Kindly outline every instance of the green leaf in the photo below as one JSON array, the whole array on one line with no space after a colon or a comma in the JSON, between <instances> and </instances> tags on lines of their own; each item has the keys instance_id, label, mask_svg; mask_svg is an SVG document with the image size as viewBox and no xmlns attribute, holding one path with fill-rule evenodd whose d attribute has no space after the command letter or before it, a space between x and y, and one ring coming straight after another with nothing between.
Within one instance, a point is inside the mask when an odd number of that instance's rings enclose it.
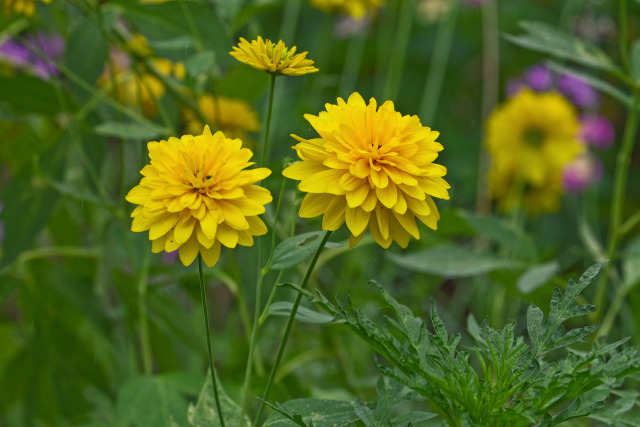
<instances>
[{"instance_id":1,"label":"green leaf","mask_svg":"<svg viewBox=\"0 0 640 427\"><path fill-rule=\"evenodd\" d=\"M520 261L503 258L489 253L479 252L460 246L445 244L446 245L435 246L423 251L402 255L387 253L388 257L402 267L415 271L453 278L475 276L495 270L524 268L525 264Z\"/></svg>"},{"instance_id":2,"label":"green leaf","mask_svg":"<svg viewBox=\"0 0 640 427\"><path fill-rule=\"evenodd\" d=\"M640 37L632 43L629 56L630 60L630 66L631 76L636 85L640 86Z\"/></svg>"},{"instance_id":3,"label":"green leaf","mask_svg":"<svg viewBox=\"0 0 640 427\"><path fill-rule=\"evenodd\" d=\"M192 56L191 56L184 61L184 65L186 70L189 75L195 78L211 70L215 67L216 63L216 56L214 51L209 50L205 51L199 52Z\"/></svg>"},{"instance_id":4,"label":"green leaf","mask_svg":"<svg viewBox=\"0 0 640 427\"><path fill-rule=\"evenodd\" d=\"M296 399L287 402L281 405L293 414L301 415L304 423L316 427L338 427L352 425L358 418L353 405L351 402L323 399L308 398L304 399ZM286 427L300 425L278 413L273 413L267 420L263 427Z\"/></svg>"},{"instance_id":5,"label":"green leaf","mask_svg":"<svg viewBox=\"0 0 640 427\"><path fill-rule=\"evenodd\" d=\"M107 48L101 32L97 25L90 19L79 20L79 24L74 28L68 38L68 43L65 50L64 59L65 66L86 82L93 86L105 66Z\"/></svg>"},{"instance_id":6,"label":"green leaf","mask_svg":"<svg viewBox=\"0 0 640 427\"><path fill-rule=\"evenodd\" d=\"M413 411L409 412L405 412L390 420L390 425L397 427L407 427L421 423L422 421L426 421L433 418L438 417L438 414L426 412L418 411Z\"/></svg>"},{"instance_id":7,"label":"green leaf","mask_svg":"<svg viewBox=\"0 0 640 427\"><path fill-rule=\"evenodd\" d=\"M318 231L314 232L306 233L289 238L283 241L275 248L270 268L276 270L281 270L293 267L301 263L315 252L322 240L322 237L327 231ZM335 243L326 243L325 248L336 247L341 247L342 245Z\"/></svg>"},{"instance_id":8,"label":"green leaf","mask_svg":"<svg viewBox=\"0 0 640 427\"><path fill-rule=\"evenodd\" d=\"M606 404L608 398L601 401L596 402L585 405L582 404L582 399L578 398L571 403L566 409L559 414L553 418L553 425L556 425L573 418L583 417L603 408Z\"/></svg>"},{"instance_id":9,"label":"green leaf","mask_svg":"<svg viewBox=\"0 0 640 427\"><path fill-rule=\"evenodd\" d=\"M529 267L517 280L517 287L519 291L525 294L530 293L546 283L558 273L560 269L560 264L556 259L548 262Z\"/></svg>"},{"instance_id":10,"label":"green leaf","mask_svg":"<svg viewBox=\"0 0 640 427\"><path fill-rule=\"evenodd\" d=\"M624 274L623 279L625 286L630 289L639 283L640 283L640 235L633 240L629 244L625 249L623 256L623 260L622 269Z\"/></svg>"},{"instance_id":11,"label":"green leaf","mask_svg":"<svg viewBox=\"0 0 640 427\"><path fill-rule=\"evenodd\" d=\"M553 26L540 22L524 21L519 24L527 34L517 36L505 34L502 36L509 41L522 47L536 51L546 53L561 59L569 60L588 67L611 71L618 71L610 57L597 47L586 42L579 38L558 29Z\"/></svg>"},{"instance_id":12,"label":"green leaf","mask_svg":"<svg viewBox=\"0 0 640 427\"><path fill-rule=\"evenodd\" d=\"M525 260L532 261L537 258L537 251L533 239L525 234L511 223L497 217L485 215L480 215L460 210L459 214L478 234L486 236L497 243L503 248L512 252L517 257Z\"/></svg>"},{"instance_id":13,"label":"green leaf","mask_svg":"<svg viewBox=\"0 0 640 427\"><path fill-rule=\"evenodd\" d=\"M160 136L167 133L165 129L160 126L155 126L131 122L119 122L105 121L95 127L95 132L100 135L109 137L113 137L131 140L144 141L154 140Z\"/></svg>"},{"instance_id":14,"label":"green leaf","mask_svg":"<svg viewBox=\"0 0 640 427\"><path fill-rule=\"evenodd\" d=\"M208 372L206 380L198 398L196 405L190 404L187 413L189 425L196 427L217 427L221 425L219 420L217 408L214 397L210 374ZM216 374L218 395L223 416L226 425L230 426L249 427L251 423L247 416L240 418L240 408L225 392Z\"/></svg>"},{"instance_id":15,"label":"green leaf","mask_svg":"<svg viewBox=\"0 0 640 427\"><path fill-rule=\"evenodd\" d=\"M305 323L316 324L325 324L333 322L333 316L323 313L317 312L303 306L299 306L295 317L296 321ZM281 317L288 317L290 314L292 309L293 303L286 301L277 301L270 305L267 312L269 315Z\"/></svg>"},{"instance_id":16,"label":"green leaf","mask_svg":"<svg viewBox=\"0 0 640 427\"><path fill-rule=\"evenodd\" d=\"M186 415L188 406L187 398L185 392L191 390L190 383L184 384L184 377L169 375L157 376L143 375L131 377L120 389L118 393L117 406L118 419L122 425L143 427L147 426L170 427L174 421L181 425L186 425L187 421Z\"/></svg>"},{"instance_id":17,"label":"green leaf","mask_svg":"<svg viewBox=\"0 0 640 427\"><path fill-rule=\"evenodd\" d=\"M31 113L47 115L53 115L59 113L63 110L58 93L53 84L32 76L26 75L21 75L9 78L0 78L0 103L6 103L13 111L21 113ZM65 97L68 96L60 91L61 96Z\"/></svg>"}]
</instances>

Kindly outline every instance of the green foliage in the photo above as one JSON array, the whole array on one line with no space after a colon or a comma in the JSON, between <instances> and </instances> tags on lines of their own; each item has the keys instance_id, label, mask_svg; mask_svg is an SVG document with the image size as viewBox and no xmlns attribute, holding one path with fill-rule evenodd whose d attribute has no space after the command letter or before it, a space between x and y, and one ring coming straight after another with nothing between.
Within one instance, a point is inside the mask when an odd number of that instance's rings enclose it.
<instances>
[{"instance_id":1,"label":"green foliage","mask_svg":"<svg viewBox=\"0 0 640 427\"><path fill-rule=\"evenodd\" d=\"M207 373L207 378L203 386L197 401L196 405L190 404L188 411L188 417L189 425L193 427L201 427L220 426L216 404L214 398L210 375ZM223 415L225 421L225 425L234 426L247 427L251 426L250 420L245 416L241 418L240 408L225 392L218 379L218 394Z\"/></svg>"},{"instance_id":2,"label":"green foliage","mask_svg":"<svg viewBox=\"0 0 640 427\"><path fill-rule=\"evenodd\" d=\"M582 317L596 309L594 305L574 305L578 296L596 277L602 264L596 264L587 270L578 281L571 279L564 294L558 289L554 290L547 319L539 308L532 304L527 311L527 326L529 343L515 335L516 322L511 320L503 329L492 329L487 319L480 326L471 319L469 328L476 345L464 350L459 348L460 334L449 335L432 302L430 320L433 332L428 331L425 320L413 315L407 307L397 302L380 284L373 282L395 316L386 318L387 326L379 326L347 301L346 305L338 301L335 305L321 295L317 297L300 289L310 299L347 326L391 364L378 366L383 374L430 400L449 425L491 425L498 426L555 425L573 418L587 416L603 408L610 394L621 385L621 379L640 370L640 346L621 348L626 339L609 345L595 345L586 353L566 348L572 344L583 340L596 329L597 325L566 329L566 320ZM554 351L555 359L549 358L550 351L565 349L564 356ZM598 393L599 399L593 400L590 393Z\"/></svg>"}]
</instances>

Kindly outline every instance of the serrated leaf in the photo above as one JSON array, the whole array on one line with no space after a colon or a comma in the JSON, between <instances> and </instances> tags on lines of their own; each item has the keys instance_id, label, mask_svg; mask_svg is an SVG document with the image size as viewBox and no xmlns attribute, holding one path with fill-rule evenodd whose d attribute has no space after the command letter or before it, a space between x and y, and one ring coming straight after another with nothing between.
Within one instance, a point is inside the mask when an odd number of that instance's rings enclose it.
<instances>
[{"instance_id":1,"label":"serrated leaf","mask_svg":"<svg viewBox=\"0 0 640 427\"><path fill-rule=\"evenodd\" d=\"M541 309L533 304L530 304L527 311L527 327L530 339L531 340L534 353L538 351L543 334L544 334L542 326L544 315Z\"/></svg>"},{"instance_id":2,"label":"serrated leaf","mask_svg":"<svg viewBox=\"0 0 640 427\"><path fill-rule=\"evenodd\" d=\"M474 276L484 274L491 271L505 269L517 269L526 266L523 262L511 259L503 258L489 253L477 252L464 247L446 244L446 245L435 246L423 251L402 255L387 253L388 257L397 264L410 270L453 278Z\"/></svg>"},{"instance_id":3,"label":"serrated leaf","mask_svg":"<svg viewBox=\"0 0 640 427\"><path fill-rule=\"evenodd\" d=\"M556 259L548 262L529 267L518 279L516 285L519 291L525 294L530 293L546 283L558 273L560 269L560 264Z\"/></svg>"},{"instance_id":4,"label":"serrated leaf","mask_svg":"<svg viewBox=\"0 0 640 427\"><path fill-rule=\"evenodd\" d=\"M292 414L301 415L304 423L316 427L338 427L350 425L356 421L358 417L351 402L323 399L308 398L306 399L296 399L283 403L282 406ZM278 413L273 413L267 420L263 426L266 427L289 427L297 424Z\"/></svg>"},{"instance_id":5,"label":"serrated leaf","mask_svg":"<svg viewBox=\"0 0 640 427\"><path fill-rule=\"evenodd\" d=\"M153 140L166 133L165 129L159 126L155 127L148 124L142 124L131 122L116 122L106 121L95 127L95 132L100 135L109 137L113 137L132 140L145 141Z\"/></svg>"},{"instance_id":6,"label":"serrated leaf","mask_svg":"<svg viewBox=\"0 0 640 427\"><path fill-rule=\"evenodd\" d=\"M398 427L407 427L421 423L422 421L426 421L434 418L439 416L438 414L419 411L412 411L410 412L405 412L390 420L391 426Z\"/></svg>"},{"instance_id":7,"label":"serrated leaf","mask_svg":"<svg viewBox=\"0 0 640 427\"><path fill-rule=\"evenodd\" d=\"M305 323L316 324L325 324L330 323L334 320L333 316L324 313L320 313L303 306L299 306L295 317L296 321ZM293 305L293 303L286 301L277 301L270 305L267 312L270 316L287 317L290 315Z\"/></svg>"},{"instance_id":8,"label":"serrated leaf","mask_svg":"<svg viewBox=\"0 0 640 427\"><path fill-rule=\"evenodd\" d=\"M217 407L214 399L213 390L210 373L207 373L206 379L199 396L196 405L190 404L187 412L187 416L189 423L192 427L217 427L221 425L218 415ZM251 426L251 422L245 414L241 419L240 408L226 393L219 380L216 375L218 393L220 404L224 419L225 425L234 426L247 427Z\"/></svg>"},{"instance_id":9,"label":"serrated leaf","mask_svg":"<svg viewBox=\"0 0 640 427\"><path fill-rule=\"evenodd\" d=\"M376 417L373 411L359 400L354 402L353 406L356 413L359 419L363 422L366 427L377 427L381 425L377 422Z\"/></svg>"},{"instance_id":10,"label":"serrated leaf","mask_svg":"<svg viewBox=\"0 0 640 427\"><path fill-rule=\"evenodd\" d=\"M322 241L322 237L327 231L317 231L294 236L283 241L275 248L273 257L270 268L276 270L280 270L294 267L302 262L314 253ZM342 245L335 243L327 242L324 248L341 247Z\"/></svg>"},{"instance_id":11,"label":"serrated leaf","mask_svg":"<svg viewBox=\"0 0 640 427\"><path fill-rule=\"evenodd\" d=\"M617 70L613 62L608 55L597 47L586 42L574 36L545 23L529 21L524 21L519 24L527 34L516 36L503 34L503 37L517 45L533 50L546 53L559 58L568 60L593 68L611 71Z\"/></svg>"},{"instance_id":12,"label":"serrated leaf","mask_svg":"<svg viewBox=\"0 0 640 427\"><path fill-rule=\"evenodd\" d=\"M574 418L582 417L590 414L604 407L608 399L588 404L589 405L582 405L580 397L571 403L566 409L553 418L553 425L556 425L568 420Z\"/></svg>"}]
</instances>

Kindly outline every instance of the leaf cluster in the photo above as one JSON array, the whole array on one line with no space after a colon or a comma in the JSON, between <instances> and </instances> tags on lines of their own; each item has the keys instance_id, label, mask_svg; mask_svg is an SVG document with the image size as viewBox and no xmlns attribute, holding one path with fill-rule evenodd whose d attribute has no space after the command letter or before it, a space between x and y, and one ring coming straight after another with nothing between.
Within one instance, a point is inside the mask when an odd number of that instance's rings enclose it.
<instances>
[{"instance_id":1,"label":"leaf cluster","mask_svg":"<svg viewBox=\"0 0 640 427\"><path fill-rule=\"evenodd\" d=\"M378 365L383 374L430 400L449 425L482 425L503 426L555 425L573 418L587 416L603 408L613 390L621 386L623 378L640 370L640 346L622 348L623 340L607 345L595 345L586 353L568 349L569 345L582 341L596 329L597 325L568 329L566 321L595 311L595 305L575 305L578 296L594 279L603 264L595 264L576 281L571 279L564 294L556 288L551 301L549 315L545 318L541 309L532 304L527 311L527 339L515 335L516 322L512 321L501 329L493 329L486 319L480 326L471 317L468 328L476 344L466 349L460 347L461 334L450 335L432 302L430 313L431 332L427 327L426 321L416 316L405 306L399 303L378 283L372 282L395 316L385 316L386 324L381 327L352 305L351 301L332 303L322 295L315 296L304 290L297 289L334 317L335 321L346 325L390 363ZM635 400L625 407L629 410L636 404ZM559 358L551 360L550 353Z\"/></svg>"}]
</instances>

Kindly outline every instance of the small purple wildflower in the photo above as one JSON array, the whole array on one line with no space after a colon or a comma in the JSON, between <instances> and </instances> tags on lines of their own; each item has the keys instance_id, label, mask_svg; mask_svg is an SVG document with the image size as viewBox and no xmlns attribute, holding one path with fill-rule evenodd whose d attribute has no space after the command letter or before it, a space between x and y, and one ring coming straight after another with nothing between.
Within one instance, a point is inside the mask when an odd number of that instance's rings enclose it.
<instances>
[{"instance_id":1,"label":"small purple wildflower","mask_svg":"<svg viewBox=\"0 0 640 427\"><path fill-rule=\"evenodd\" d=\"M0 59L11 64L18 66L25 66L29 64L29 59L31 54L27 48L13 39L7 39L4 43L0 44Z\"/></svg>"},{"instance_id":2,"label":"small purple wildflower","mask_svg":"<svg viewBox=\"0 0 640 427\"><path fill-rule=\"evenodd\" d=\"M600 180L603 173L603 167L600 160L587 152L585 152L563 168L563 186L566 191L570 193L577 193L581 192L591 184Z\"/></svg>"},{"instance_id":3,"label":"small purple wildflower","mask_svg":"<svg viewBox=\"0 0 640 427\"><path fill-rule=\"evenodd\" d=\"M571 100L573 104L580 108L598 108L600 101L599 93L594 90L586 81L574 75L568 74L564 74L559 77L558 84L558 90Z\"/></svg>"},{"instance_id":4,"label":"small purple wildflower","mask_svg":"<svg viewBox=\"0 0 640 427\"><path fill-rule=\"evenodd\" d=\"M60 59L64 50L65 44L63 39L58 35L47 35L40 32L35 35L30 35L26 37L26 43L21 43L11 39L4 42L0 47L0 60L3 60L18 67L27 69L40 78L46 80L58 75L59 71L54 62ZM41 51L43 55L50 59L44 59L32 52L32 50Z\"/></svg>"},{"instance_id":5,"label":"small purple wildflower","mask_svg":"<svg viewBox=\"0 0 640 427\"><path fill-rule=\"evenodd\" d=\"M613 144L615 140L615 130L613 124L604 116L596 114L589 114L581 117L580 118L581 125L579 133L580 139L587 144L599 149L604 150L610 148Z\"/></svg>"},{"instance_id":6,"label":"small purple wildflower","mask_svg":"<svg viewBox=\"0 0 640 427\"><path fill-rule=\"evenodd\" d=\"M550 90L552 86L553 82L553 74L551 70L547 67L543 65L535 65L530 67L525 74L525 81L528 86L533 90L537 92L542 92Z\"/></svg>"}]
</instances>

